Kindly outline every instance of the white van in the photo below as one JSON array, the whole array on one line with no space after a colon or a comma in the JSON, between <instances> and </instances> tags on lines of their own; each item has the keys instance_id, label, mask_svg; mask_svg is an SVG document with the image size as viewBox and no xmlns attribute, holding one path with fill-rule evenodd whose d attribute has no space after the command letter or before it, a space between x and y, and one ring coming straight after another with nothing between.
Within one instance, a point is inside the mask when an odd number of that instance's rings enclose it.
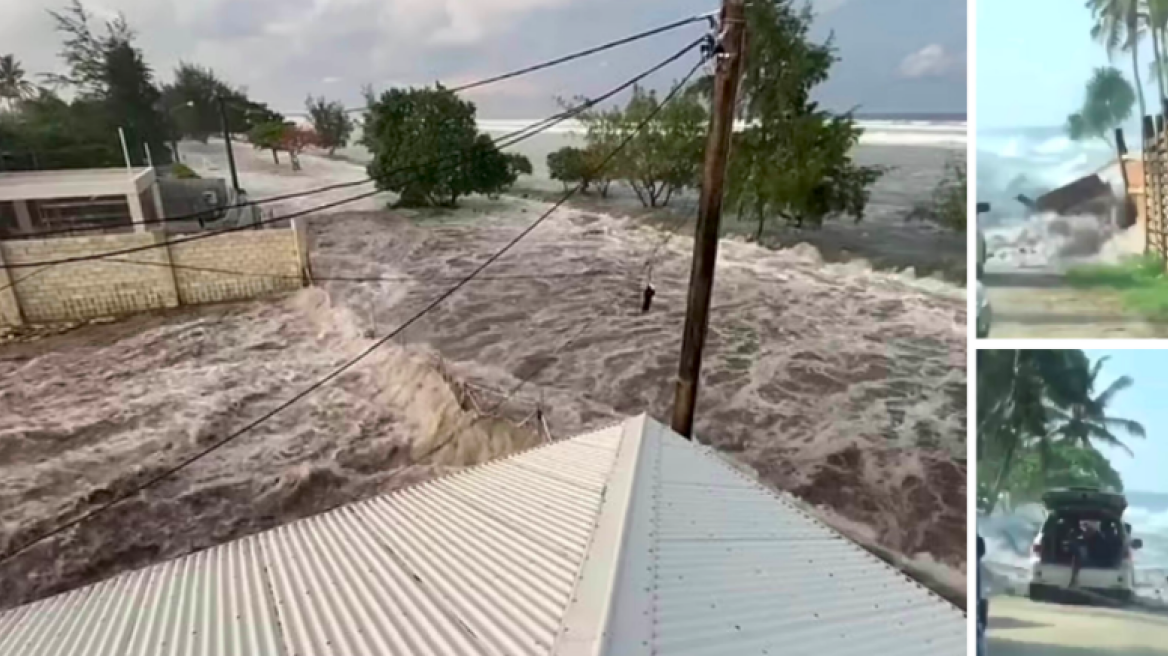
<instances>
[{"instance_id":1,"label":"white van","mask_svg":"<svg viewBox=\"0 0 1168 656\"><path fill-rule=\"evenodd\" d=\"M1141 548L1143 541L1131 538L1131 527L1121 520L1128 503L1122 494L1091 488L1070 488L1049 491L1042 497L1048 513L1043 525L1032 546L1029 597L1035 601L1055 601L1059 600L1097 602L1105 599L1125 603L1132 599L1134 587L1134 570L1132 551ZM1092 537L1087 543L1087 555L1080 568L1075 586L1071 587L1074 552L1076 537L1084 532L1091 533Z\"/></svg>"}]
</instances>

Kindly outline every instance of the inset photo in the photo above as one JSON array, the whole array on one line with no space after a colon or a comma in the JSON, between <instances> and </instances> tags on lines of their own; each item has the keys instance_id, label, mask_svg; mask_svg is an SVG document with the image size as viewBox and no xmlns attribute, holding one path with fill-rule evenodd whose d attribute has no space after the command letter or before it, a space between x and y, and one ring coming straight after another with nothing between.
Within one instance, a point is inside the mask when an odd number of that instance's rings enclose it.
<instances>
[{"instance_id":1,"label":"inset photo","mask_svg":"<svg viewBox=\"0 0 1168 656\"><path fill-rule=\"evenodd\" d=\"M1167 386L1163 372L1168 370L1168 350L986 350L977 351L977 456L978 628L984 654L1005 655L1168 654L1168 450L1159 428L1168 421Z\"/></svg>"},{"instance_id":2,"label":"inset photo","mask_svg":"<svg viewBox=\"0 0 1168 656\"><path fill-rule=\"evenodd\" d=\"M1006 0L978 0L977 5L977 117L978 336L994 338L1168 338L1168 281L1164 265L1168 252L1168 143L1165 139L1165 113L1168 107L1168 5L1148 0L1033 0L1023 3Z\"/></svg>"}]
</instances>

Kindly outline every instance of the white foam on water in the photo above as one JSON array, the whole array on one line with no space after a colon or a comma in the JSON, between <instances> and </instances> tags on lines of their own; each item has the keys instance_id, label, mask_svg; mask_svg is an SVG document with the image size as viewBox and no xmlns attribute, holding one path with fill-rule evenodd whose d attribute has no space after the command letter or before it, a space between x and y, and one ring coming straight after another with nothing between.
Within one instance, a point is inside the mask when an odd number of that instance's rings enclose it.
<instances>
[{"instance_id":1,"label":"white foam on water","mask_svg":"<svg viewBox=\"0 0 1168 656\"><path fill-rule=\"evenodd\" d=\"M967 142L967 125L962 122L897 121L861 120L857 123L865 130L860 143L864 145L873 145L941 147L964 147ZM478 124L480 130L491 134L506 133L522 129L539 122L538 120L518 119L501 120L497 119L479 119ZM583 135L587 129L580 121L568 120L552 127L547 131L552 134L564 134ZM739 122L736 129L742 129L743 124Z\"/></svg>"}]
</instances>

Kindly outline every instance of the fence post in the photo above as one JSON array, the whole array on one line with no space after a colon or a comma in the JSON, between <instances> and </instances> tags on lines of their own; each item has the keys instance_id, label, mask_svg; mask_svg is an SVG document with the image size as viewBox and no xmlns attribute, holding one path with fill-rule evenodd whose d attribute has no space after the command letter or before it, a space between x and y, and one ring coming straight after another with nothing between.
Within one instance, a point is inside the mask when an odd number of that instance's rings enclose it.
<instances>
[{"instance_id":1,"label":"fence post","mask_svg":"<svg viewBox=\"0 0 1168 656\"><path fill-rule=\"evenodd\" d=\"M3 252L3 245L0 243L0 289L4 289L0 293L0 324L12 326L20 326L25 324L17 293L16 286L12 284L12 274L7 267Z\"/></svg>"},{"instance_id":2,"label":"fence post","mask_svg":"<svg viewBox=\"0 0 1168 656\"><path fill-rule=\"evenodd\" d=\"M290 220L297 257L299 264L303 286L310 286L313 284L308 245L307 234L307 225L303 218L294 218Z\"/></svg>"},{"instance_id":3,"label":"fence post","mask_svg":"<svg viewBox=\"0 0 1168 656\"><path fill-rule=\"evenodd\" d=\"M149 231L153 236L154 242L165 259L166 279L169 287L163 291L167 298L166 306L172 308L184 305L181 292L181 288L178 278L178 273L174 265L172 250L169 242L168 235L165 231ZM171 298L174 302L169 302ZM169 294L165 294L166 290Z\"/></svg>"}]
</instances>

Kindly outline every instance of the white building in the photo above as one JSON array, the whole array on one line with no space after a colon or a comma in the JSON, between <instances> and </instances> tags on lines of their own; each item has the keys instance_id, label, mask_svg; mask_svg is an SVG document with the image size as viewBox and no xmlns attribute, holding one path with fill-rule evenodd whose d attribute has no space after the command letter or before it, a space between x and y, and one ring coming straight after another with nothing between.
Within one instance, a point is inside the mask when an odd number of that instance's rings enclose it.
<instances>
[{"instance_id":1,"label":"white building","mask_svg":"<svg viewBox=\"0 0 1168 656\"><path fill-rule=\"evenodd\" d=\"M958 656L966 653L965 614L803 511L791 498L766 489L707 449L642 416L612 427L528 451L388 495L373 498L0 614L0 656L275 656L440 655L801 656Z\"/></svg>"},{"instance_id":2,"label":"white building","mask_svg":"<svg viewBox=\"0 0 1168 656\"><path fill-rule=\"evenodd\" d=\"M149 223L156 221L163 216L161 197L156 182L156 174L153 168L126 169L122 168L10 172L0 173L0 238L79 228L93 228L87 233L144 231Z\"/></svg>"}]
</instances>

